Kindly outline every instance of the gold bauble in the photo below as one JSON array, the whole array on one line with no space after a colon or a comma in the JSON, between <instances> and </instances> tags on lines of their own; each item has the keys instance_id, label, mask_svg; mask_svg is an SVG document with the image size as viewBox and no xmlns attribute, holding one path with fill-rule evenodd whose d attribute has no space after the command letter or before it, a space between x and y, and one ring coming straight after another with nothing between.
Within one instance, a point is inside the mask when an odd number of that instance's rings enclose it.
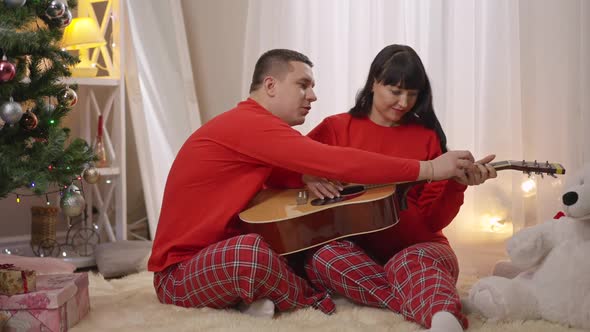
<instances>
[{"instance_id":1,"label":"gold bauble","mask_svg":"<svg viewBox=\"0 0 590 332\"><path fill-rule=\"evenodd\" d=\"M89 167L88 167L84 170L82 175L85 181L90 184L95 184L99 181L100 177L100 175L99 171L96 167L92 166L91 166Z\"/></svg>"}]
</instances>

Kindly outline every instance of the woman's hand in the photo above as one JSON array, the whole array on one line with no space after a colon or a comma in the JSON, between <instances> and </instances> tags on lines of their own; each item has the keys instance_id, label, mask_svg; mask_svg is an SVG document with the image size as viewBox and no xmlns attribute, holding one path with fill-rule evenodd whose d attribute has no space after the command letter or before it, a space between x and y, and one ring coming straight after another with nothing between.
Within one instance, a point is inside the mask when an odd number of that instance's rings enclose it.
<instances>
[{"instance_id":1,"label":"woman's hand","mask_svg":"<svg viewBox=\"0 0 590 332\"><path fill-rule=\"evenodd\" d=\"M488 155L480 160L476 161L471 168L465 169L465 177L454 177L453 179L457 182L466 185L470 186L482 184L487 180L491 178L496 178L497 174L495 168L488 164L495 158L495 155Z\"/></svg>"},{"instance_id":2,"label":"woman's hand","mask_svg":"<svg viewBox=\"0 0 590 332\"><path fill-rule=\"evenodd\" d=\"M305 183L308 190L310 192L318 198L323 199L326 197L332 198L340 196L340 191L344 189L340 182L331 180L324 178L308 175L303 175L301 180Z\"/></svg>"}]
</instances>

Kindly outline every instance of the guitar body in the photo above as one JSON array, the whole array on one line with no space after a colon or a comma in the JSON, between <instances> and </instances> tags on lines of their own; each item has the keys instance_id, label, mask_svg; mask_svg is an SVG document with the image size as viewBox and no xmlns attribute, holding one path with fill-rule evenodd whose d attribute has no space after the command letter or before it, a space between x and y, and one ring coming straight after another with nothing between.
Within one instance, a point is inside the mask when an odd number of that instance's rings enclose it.
<instances>
[{"instance_id":1,"label":"guitar body","mask_svg":"<svg viewBox=\"0 0 590 332\"><path fill-rule=\"evenodd\" d=\"M351 195L342 201L323 205L312 205L310 200L303 204L297 204L297 198L300 190L296 189L279 190L271 189L263 190L250 202L249 207L238 215L249 232L260 234L276 253L284 255L312 248L334 240L354 235L379 231L394 226L398 221L396 210L397 204L395 197L395 184L382 187L370 189Z\"/></svg>"}]
</instances>

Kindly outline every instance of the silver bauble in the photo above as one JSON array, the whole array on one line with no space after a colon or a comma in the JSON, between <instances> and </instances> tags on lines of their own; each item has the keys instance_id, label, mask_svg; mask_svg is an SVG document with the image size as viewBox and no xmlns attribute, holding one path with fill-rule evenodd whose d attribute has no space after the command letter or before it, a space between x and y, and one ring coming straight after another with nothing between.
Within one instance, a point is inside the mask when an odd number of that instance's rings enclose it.
<instances>
[{"instance_id":1,"label":"silver bauble","mask_svg":"<svg viewBox=\"0 0 590 332\"><path fill-rule=\"evenodd\" d=\"M67 9L63 16L58 19L60 23L60 28L64 28L68 26L71 23L72 19L72 14L70 10L68 9Z\"/></svg>"},{"instance_id":2,"label":"silver bauble","mask_svg":"<svg viewBox=\"0 0 590 332\"><path fill-rule=\"evenodd\" d=\"M73 106L77 103L78 99L76 92L72 89L68 87L66 89L62 90L58 96L57 97L59 102L67 106L67 107L71 107Z\"/></svg>"},{"instance_id":3,"label":"silver bauble","mask_svg":"<svg viewBox=\"0 0 590 332\"><path fill-rule=\"evenodd\" d=\"M16 102L15 103L11 97L10 100L0 105L0 118L8 124L15 124L19 122L23 114L22 108L19 103Z\"/></svg>"},{"instance_id":4,"label":"silver bauble","mask_svg":"<svg viewBox=\"0 0 590 332\"><path fill-rule=\"evenodd\" d=\"M90 184L94 184L98 182L100 178L100 173L98 169L95 167L92 166L88 167L84 170L82 175L85 181Z\"/></svg>"},{"instance_id":5,"label":"silver bauble","mask_svg":"<svg viewBox=\"0 0 590 332\"><path fill-rule=\"evenodd\" d=\"M24 6L26 2L26 0L4 0L5 5L10 8L15 8Z\"/></svg>"},{"instance_id":6,"label":"silver bauble","mask_svg":"<svg viewBox=\"0 0 590 332\"><path fill-rule=\"evenodd\" d=\"M46 104L44 108L43 108L46 113L50 115L54 112L56 108L55 105L51 104Z\"/></svg>"},{"instance_id":7,"label":"silver bauble","mask_svg":"<svg viewBox=\"0 0 590 332\"><path fill-rule=\"evenodd\" d=\"M81 215L85 207L85 201L78 188L74 185L70 185L63 195L60 202L60 206L62 211L65 216L71 217L75 217Z\"/></svg>"},{"instance_id":8,"label":"silver bauble","mask_svg":"<svg viewBox=\"0 0 590 332\"><path fill-rule=\"evenodd\" d=\"M59 1L55 0L54 0L52 1L51 1L45 13L48 18L53 19L59 18L65 14L67 8L65 4Z\"/></svg>"}]
</instances>

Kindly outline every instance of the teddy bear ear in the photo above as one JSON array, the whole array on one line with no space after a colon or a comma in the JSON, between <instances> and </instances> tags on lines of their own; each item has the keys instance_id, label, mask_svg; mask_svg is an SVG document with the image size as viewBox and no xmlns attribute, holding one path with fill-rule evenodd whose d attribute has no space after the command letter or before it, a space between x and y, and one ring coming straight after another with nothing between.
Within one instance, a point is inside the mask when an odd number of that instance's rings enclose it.
<instances>
[{"instance_id":1,"label":"teddy bear ear","mask_svg":"<svg viewBox=\"0 0 590 332\"><path fill-rule=\"evenodd\" d=\"M590 163L585 163L581 168L574 172L569 175L566 179L565 184L565 189L569 188L573 186L577 186L584 185L585 180L586 181L590 181Z\"/></svg>"}]
</instances>

